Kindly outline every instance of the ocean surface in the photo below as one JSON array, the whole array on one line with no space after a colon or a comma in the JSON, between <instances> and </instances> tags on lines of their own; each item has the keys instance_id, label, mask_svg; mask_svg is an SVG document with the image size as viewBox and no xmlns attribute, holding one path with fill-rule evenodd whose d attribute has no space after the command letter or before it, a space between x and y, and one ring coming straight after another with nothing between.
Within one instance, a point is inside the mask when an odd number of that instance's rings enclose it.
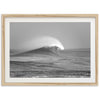
<instances>
[{"instance_id":1,"label":"ocean surface","mask_svg":"<svg viewBox=\"0 0 100 100\"><path fill-rule=\"evenodd\" d=\"M16 78L82 78L80 77L85 78L90 77L91 72L90 71L90 49L78 49L66 50L60 51L48 48L45 49L41 48L43 49L33 50L28 52L12 55L11 53L10 58L10 77L13 78L13 77Z\"/></svg>"}]
</instances>

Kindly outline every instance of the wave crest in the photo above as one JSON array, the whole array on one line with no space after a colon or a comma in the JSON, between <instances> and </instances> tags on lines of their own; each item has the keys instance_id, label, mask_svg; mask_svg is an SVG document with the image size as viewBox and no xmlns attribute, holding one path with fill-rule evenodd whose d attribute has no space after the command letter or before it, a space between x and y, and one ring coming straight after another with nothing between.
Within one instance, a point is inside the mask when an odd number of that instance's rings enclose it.
<instances>
[{"instance_id":1,"label":"wave crest","mask_svg":"<svg viewBox=\"0 0 100 100\"><path fill-rule=\"evenodd\" d=\"M25 52L17 54L15 54L13 55L20 56L30 56L36 54L49 55L59 55L59 51L61 50L59 47L55 46L46 46L41 48L40 48L33 50L32 50Z\"/></svg>"}]
</instances>

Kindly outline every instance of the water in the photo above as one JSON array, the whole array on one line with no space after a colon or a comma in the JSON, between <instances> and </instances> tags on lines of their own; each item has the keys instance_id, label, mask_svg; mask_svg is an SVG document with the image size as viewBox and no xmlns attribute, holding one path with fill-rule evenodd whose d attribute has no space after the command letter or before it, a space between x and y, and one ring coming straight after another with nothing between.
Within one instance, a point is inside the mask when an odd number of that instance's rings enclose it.
<instances>
[{"instance_id":1,"label":"water","mask_svg":"<svg viewBox=\"0 0 100 100\"><path fill-rule=\"evenodd\" d=\"M57 55L51 52L51 53L49 52L48 54L42 53L30 52L13 56L10 57L10 77L22 78L22 77L26 78L30 78L34 77L39 78L82 78L80 77L85 78L90 77L90 50L88 49L78 49L76 50L66 50L59 52L59 55L57 52Z\"/></svg>"}]
</instances>

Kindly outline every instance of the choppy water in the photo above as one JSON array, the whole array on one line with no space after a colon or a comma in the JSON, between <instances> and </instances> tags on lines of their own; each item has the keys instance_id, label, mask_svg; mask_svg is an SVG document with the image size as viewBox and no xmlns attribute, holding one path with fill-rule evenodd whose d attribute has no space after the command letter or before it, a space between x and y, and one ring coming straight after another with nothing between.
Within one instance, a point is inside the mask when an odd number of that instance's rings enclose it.
<instances>
[{"instance_id":1,"label":"choppy water","mask_svg":"<svg viewBox=\"0 0 100 100\"><path fill-rule=\"evenodd\" d=\"M90 77L90 50L88 49L83 49L83 50L78 49L76 50L68 50L60 52L59 55L55 56L51 55L39 54L28 53L27 55L11 56L10 59L10 77L22 78L22 77L26 78L30 78L34 77L39 78L68 78L70 77L75 78L86 77Z\"/></svg>"}]
</instances>

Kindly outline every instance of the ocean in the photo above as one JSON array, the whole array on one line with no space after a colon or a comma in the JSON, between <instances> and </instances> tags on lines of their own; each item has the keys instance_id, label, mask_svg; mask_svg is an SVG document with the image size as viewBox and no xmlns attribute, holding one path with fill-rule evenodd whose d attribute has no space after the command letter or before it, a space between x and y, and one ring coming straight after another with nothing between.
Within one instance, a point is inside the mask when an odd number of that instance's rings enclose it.
<instances>
[{"instance_id":1,"label":"ocean","mask_svg":"<svg viewBox=\"0 0 100 100\"><path fill-rule=\"evenodd\" d=\"M91 74L90 69L90 49L76 49L66 50L60 51L49 48L44 49L43 47L42 49L34 50L27 52L22 53L13 55L11 53L10 58L10 77L13 78L86 78L90 77Z\"/></svg>"}]
</instances>

